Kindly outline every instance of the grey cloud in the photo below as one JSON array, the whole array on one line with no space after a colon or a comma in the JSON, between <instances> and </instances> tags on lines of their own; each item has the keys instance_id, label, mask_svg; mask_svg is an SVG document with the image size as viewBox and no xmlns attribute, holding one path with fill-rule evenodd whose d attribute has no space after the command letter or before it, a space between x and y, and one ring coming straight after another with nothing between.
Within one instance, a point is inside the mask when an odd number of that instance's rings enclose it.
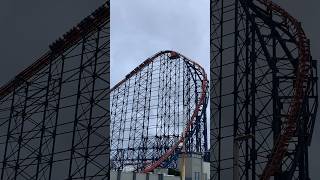
<instances>
[{"instance_id":1,"label":"grey cloud","mask_svg":"<svg viewBox=\"0 0 320 180\"><path fill-rule=\"evenodd\" d=\"M183 3L179 0L163 0L165 1L152 0L148 1L142 0L131 1L125 0L112 1L111 22L111 77L113 85L122 78L127 73L148 57L161 50L169 49L178 51L192 59L196 59L199 63L205 67L207 72L209 72L209 0L204 0L196 1L188 0Z\"/></svg>"}]
</instances>

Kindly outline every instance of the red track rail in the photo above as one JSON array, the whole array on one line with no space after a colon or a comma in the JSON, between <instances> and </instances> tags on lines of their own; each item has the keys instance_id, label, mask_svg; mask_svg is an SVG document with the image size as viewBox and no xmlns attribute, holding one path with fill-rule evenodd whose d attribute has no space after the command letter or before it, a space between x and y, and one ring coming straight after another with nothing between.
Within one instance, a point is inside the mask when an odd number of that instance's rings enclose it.
<instances>
[{"instance_id":1,"label":"red track rail","mask_svg":"<svg viewBox=\"0 0 320 180\"><path fill-rule=\"evenodd\" d=\"M288 149L289 143L293 137L297 128L297 121L302 104L306 93L305 88L308 81L308 76L310 72L310 49L309 45L308 40L302 28L300 23L292 16L279 6L270 0L257 0L262 4L270 11L280 14L283 18L287 29L291 32L293 32L294 37L298 47L299 53L299 61L298 68L296 74L296 81L294 87L294 92L293 99L289 107L287 119L287 126L283 129L283 133L279 136L272 153L271 157L266 166L260 178L262 180L269 180L271 176L275 175Z\"/></svg>"},{"instance_id":2,"label":"red track rail","mask_svg":"<svg viewBox=\"0 0 320 180\"><path fill-rule=\"evenodd\" d=\"M97 27L99 27L106 22L109 18L110 11L108 2L107 2L99 8L75 27L73 27L70 31L63 35L63 38L61 38L51 45L50 46L50 50L46 53L40 58L20 73L12 80L0 88L0 99L1 99L13 91L33 76L40 71L50 63L50 61L55 59L61 54L66 51L77 43L89 34L95 31Z\"/></svg>"},{"instance_id":3,"label":"red track rail","mask_svg":"<svg viewBox=\"0 0 320 180\"><path fill-rule=\"evenodd\" d=\"M181 137L180 138L173 146L162 155L162 157L155 162L149 165L145 168L143 172L146 173L153 171L156 168L163 162L171 155L173 154L178 146L183 144L185 141L187 133L190 129L193 124L195 123L196 117L200 111L205 101L208 82L207 77L207 76L204 70L199 64L195 62L190 60L184 56L176 52L172 51L161 51L145 61L141 64L135 69L127 75L124 79L114 86L111 90L112 91L116 89L122 84L140 71L145 67L155 60L155 59L163 54L169 53L173 56L176 57L180 56L188 60L197 67L203 77L202 84L201 89L202 87L202 90L201 95L193 113L184 130Z\"/></svg>"}]
</instances>

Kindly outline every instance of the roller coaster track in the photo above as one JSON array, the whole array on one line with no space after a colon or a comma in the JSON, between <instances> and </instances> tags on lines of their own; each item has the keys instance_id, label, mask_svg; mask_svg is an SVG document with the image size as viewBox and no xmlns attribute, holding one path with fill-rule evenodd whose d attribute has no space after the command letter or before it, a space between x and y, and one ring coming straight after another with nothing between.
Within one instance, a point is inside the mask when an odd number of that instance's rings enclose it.
<instances>
[{"instance_id":1,"label":"roller coaster track","mask_svg":"<svg viewBox=\"0 0 320 180\"><path fill-rule=\"evenodd\" d=\"M200 108L204 105L207 91L206 92L207 87L207 83L208 81L207 76L204 70L200 65L193 61L189 60L200 72L203 77L201 89L202 90L201 95L199 99L198 103L195 108L189 121L188 120L185 128L179 140L158 160L152 164L148 165L144 170L145 173L151 172L153 170L157 167L165 160L171 155L172 155L177 147L184 144L187 136L187 134L190 130L192 125L195 124L196 118L196 117L202 109ZM170 53L174 53L176 52L172 52ZM186 57L183 58L187 59Z\"/></svg>"},{"instance_id":2,"label":"roller coaster track","mask_svg":"<svg viewBox=\"0 0 320 180\"><path fill-rule=\"evenodd\" d=\"M208 84L207 76L204 70L200 65L195 62L176 52L172 51L161 51L145 61L130 73L124 79L114 86L111 90L111 94L114 93L114 95L112 95L113 99L118 99L118 94L122 97L127 95L120 95L123 90L126 86L125 83L132 79L138 79L136 77L141 77L141 74L147 74L158 70L148 70L148 68L156 66L155 63L159 63L163 65L169 63L171 67L179 67L178 63L183 62L181 63L188 66L187 70L188 69L193 69L197 74L192 76L200 77L201 83L199 90L199 96L194 100L198 103L194 107L188 120L184 122L184 126L185 126L178 139L174 139L169 148L164 150L158 159L151 161L144 160L139 164L145 164L145 166L141 168L136 168L136 170L146 173L150 172L161 165L175 154L177 154L177 150L184 146L187 140L192 134L190 134L192 129L195 125L197 120L199 122L199 117L202 112L205 111L205 106L207 94L207 90ZM125 139L127 138L116 135L118 131L117 128L112 128L112 137L111 141L113 146L118 143L118 139ZM117 152L114 156L111 151L111 161L117 161L113 159L120 154L119 147L115 147L110 150ZM133 146L127 149L146 149L151 147L145 146L141 147L141 143L137 143L138 145L134 147ZM170 73L169 75L163 74L163 76L167 76L168 78L173 79L177 78L177 71L173 70L175 74ZM120 115L116 119L113 114L110 120L115 122L120 120ZM136 156L121 157L123 159L131 159ZM124 129L123 125L112 125ZM166 103L167 108L175 105ZM178 129L175 125L169 123L173 128ZM180 88L171 90L178 92ZM147 152L153 150L147 150L142 154L147 154ZM138 87L138 81L133 84ZM143 134L149 134L152 132L148 131ZM142 136L140 135L131 135L131 139L134 136ZM146 93L148 88L148 85L145 86ZM116 112L116 109L112 109L112 113ZM156 126L165 126L167 125L160 124ZM144 93L143 91L139 91L140 95ZM142 99L136 101L145 101L143 97ZM113 103L112 108L118 103ZM155 144L152 144L150 146L154 148ZM166 98L171 95L167 94L166 97L161 98ZM195 91L194 89L184 91ZM144 69L147 72L141 73ZM121 103L121 106L126 106L126 105ZM147 79L146 79L147 82L152 81ZM130 116L135 116L130 113L129 112ZM141 158L142 155L136 155ZM176 86L171 87L167 87L170 89ZM173 98L179 99L178 96ZM144 108L149 105L145 104ZM144 114L149 114L144 111ZM139 90L140 88L140 81L139 83ZM158 116L163 116L157 114L157 118ZM167 60L166 57L170 57ZM150 64L154 63L154 66ZM172 115L175 112L171 112ZM148 126L147 124L142 126ZM163 148L162 146L157 148ZM169 77L170 75L174 77ZM136 132L132 133L135 134Z\"/></svg>"},{"instance_id":3,"label":"roller coaster track","mask_svg":"<svg viewBox=\"0 0 320 180\"><path fill-rule=\"evenodd\" d=\"M310 53L310 44L300 22L279 6L270 0L211 0L211 80L212 84L211 97L211 161L212 165L211 178L220 179L230 175L227 169L232 169L235 180L239 177L255 179L268 180L272 177L276 179L291 179L295 178L304 179L309 178L307 149L311 142L313 129L318 105L317 66ZM234 141L233 150L233 164L229 163L230 152L224 152L223 148L230 148L230 141ZM229 127L233 127L233 135L230 135Z\"/></svg>"},{"instance_id":4,"label":"roller coaster track","mask_svg":"<svg viewBox=\"0 0 320 180\"><path fill-rule=\"evenodd\" d=\"M299 61L298 68L296 74L296 83L295 83L293 100L289 107L287 123L283 133L280 136L276 142L270 159L267 164L260 178L262 180L269 180L271 176L275 174L285 155L290 141L294 135L297 128L297 120L299 116L299 113L304 101L306 94L307 93L305 89L308 85L310 69L310 53L309 42L302 28L300 23L293 17L278 5L269 0L257 0L262 4L270 11L274 11L275 13L279 13L283 18L283 22L287 23L286 26L288 31L292 32L299 50Z\"/></svg>"},{"instance_id":5,"label":"roller coaster track","mask_svg":"<svg viewBox=\"0 0 320 180\"><path fill-rule=\"evenodd\" d=\"M109 5L110 5L108 0L99 8L89 16L87 17L76 26L63 35L63 38L58 39L57 41L50 45L50 50L47 52L32 64L20 73L12 80L5 85L0 88L0 99L4 97L13 91L15 87L18 87L38 72L40 71L50 63L50 60L55 59L62 53L69 49L78 42L84 37L94 32L96 28L106 23L108 19L110 10Z\"/></svg>"},{"instance_id":6,"label":"roller coaster track","mask_svg":"<svg viewBox=\"0 0 320 180\"><path fill-rule=\"evenodd\" d=\"M6 84L0 88L0 180L18 179L22 180L37 179L93 179L97 178L110 179L109 151L110 147L109 136L110 111L108 106L110 89L110 8L108 0L105 3L56 41L49 46L49 50L32 64Z\"/></svg>"},{"instance_id":7,"label":"roller coaster track","mask_svg":"<svg viewBox=\"0 0 320 180\"><path fill-rule=\"evenodd\" d=\"M281 22L276 22L280 24L284 31L291 35L292 39L297 46L298 52L298 63L296 67L296 77L293 89L294 90L292 100L289 106L287 114L286 124L283 128L281 133L275 142L271 155L260 177L261 180L268 180L277 173L278 169L287 153L290 142L295 135L297 128L297 120L300 116L300 110L304 104L308 88L310 83L311 71L311 59L309 42L300 24L297 20L278 5L269 0L255 0L257 7L262 7L268 12L272 14L276 14L282 18ZM96 27L98 27L105 23L110 10L108 9L109 4L105 3L104 5L83 21L50 46L50 50L29 67L17 75L14 79L4 86L0 88L0 99L2 99L14 91L14 89L20 86L33 76L49 65L51 60L55 59L81 40L83 36L86 36L94 32ZM201 66L185 57L182 55L172 51L165 51L157 54L143 63L136 69L126 76L127 77L110 90L113 91L122 85L129 79L135 76L151 63L158 57L164 54L171 54L174 60L175 56L182 57L188 61L200 74L203 78L201 88L202 91L200 96L189 120L187 121L186 126L178 140L174 142L172 146L162 154L160 158L145 167L143 171L146 172L150 172L159 166L166 160L175 153L176 149L184 145L189 135L190 130L195 123L199 114L202 110L205 102L207 85L207 77L205 72ZM243 0L239 0L244 6L247 2Z\"/></svg>"}]
</instances>

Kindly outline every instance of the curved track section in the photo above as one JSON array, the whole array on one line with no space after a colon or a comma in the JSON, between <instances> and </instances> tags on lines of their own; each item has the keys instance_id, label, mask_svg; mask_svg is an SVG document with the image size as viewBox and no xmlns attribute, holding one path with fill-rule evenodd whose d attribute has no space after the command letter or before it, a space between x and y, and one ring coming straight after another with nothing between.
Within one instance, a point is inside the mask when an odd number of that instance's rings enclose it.
<instances>
[{"instance_id":1,"label":"curved track section","mask_svg":"<svg viewBox=\"0 0 320 180\"><path fill-rule=\"evenodd\" d=\"M317 78L317 70L316 61L312 60L310 52L310 44L299 22L282 8L269 0L227 0L223 1L211 0L211 7L211 63L211 155L212 165L211 178L215 179L228 178L231 174L236 179L256 179L267 180L271 178L278 179L308 179L308 148L311 142L313 129L318 105Z\"/></svg>"},{"instance_id":2,"label":"curved track section","mask_svg":"<svg viewBox=\"0 0 320 180\"><path fill-rule=\"evenodd\" d=\"M283 128L283 132L279 136L275 143L270 159L264 169L260 179L263 180L268 180L271 176L275 174L279 166L286 155L291 140L294 136L296 132L299 116L301 116L301 110L306 98L310 81L309 77L312 77L311 66L311 61L309 42L302 28L300 23L293 17L278 5L269 0L258 0L271 13L282 18L282 20L277 23L283 24L283 28L292 35L294 41L297 47L298 51L298 64L296 67L296 76L295 80L293 96L290 104L288 109L286 125Z\"/></svg>"},{"instance_id":3,"label":"curved track section","mask_svg":"<svg viewBox=\"0 0 320 180\"><path fill-rule=\"evenodd\" d=\"M204 70L201 66L178 53L173 51L163 51L147 59L130 73L111 90L111 169L151 172L158 167L175 167L177 155L181 150L182 146L185 146L187 152L203 152L207 151L207 141L205 112L207 101L207 92L208 82L206 74Z\"/></svg>"}]
</instances>

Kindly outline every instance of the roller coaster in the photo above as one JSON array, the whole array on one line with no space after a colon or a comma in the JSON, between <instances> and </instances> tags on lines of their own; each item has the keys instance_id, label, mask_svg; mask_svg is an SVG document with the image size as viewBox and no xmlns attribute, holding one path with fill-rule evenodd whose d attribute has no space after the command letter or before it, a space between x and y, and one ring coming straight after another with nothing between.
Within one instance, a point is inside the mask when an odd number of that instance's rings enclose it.
<instances>
[{"instance_id":1,"label":"roller coaster","mask_svg":"<svg viewBox=\"0 0 320 180\"><path fill-rule=\"evenodd\" d=\"M316 61L312 59L310 51L310 43L302 28L301 23L279 6L269 0L211 0L211 91L211 125L210 129L211 141L211 179L257 179L266 180L271 179L310 179L308 167L308 148L311 142L318 104L317 69Z\"/></svg>"},{"instance_id":2,"label":"roller coaster","mask_svg":"<svg viewBox=\"0 0 320 180\"><path fill-rule=\"evenodd\" d=\"M128 170L148 173L158 168L177 168L177 159L180 153L198 152L211 162L210 180L232 179L259 180L309 180L308 149L311 143L318 105L318 94L317 61L312 58L310 50L310 42L303 29L301 23L279 6L269 0L210 0L210 54L210 98L209 97L209 82L205 71L200 65L179 53L174 51L162 51L147 59L110 90L110 7L108 1L51 45L48 51L30 66L0 88L0 158L1 180L14 179L109 179L110 169L119 171ZM210 99L210 144L207 139L207 118L206 109Z\"/></svg>"},{"instance_id":3,"label":"roller coaster","mask_svg":"<svg viewBox=\"0 0 320 180\"><path fill-rule=\"evenodd\" d=\"M50 45L46 53L6 84L0 88L0 158L1 180L61 179L109 179L110 174L109 165L109 110L108 104L109 100L110 46L110 10L109 1L105 3L55 42Z\"/></svg>"},{"instance_id":4,"label":"roller coaster","mask_svg":"<svg viewBox=\"0 0 320 180\"><path fill-rule=\"evenodd\" d=\"M130 73L121 81L111 89L111 168L119 171L130 168L133 171L150 172L157 168L177 168L177 157L184 149L185 152L198 152L204 155L208 150L206 112L208 97L208 83L207 76L203 68L197 63L174 51L162 51L147 59Z\"/></svg>"}]
</instances>

